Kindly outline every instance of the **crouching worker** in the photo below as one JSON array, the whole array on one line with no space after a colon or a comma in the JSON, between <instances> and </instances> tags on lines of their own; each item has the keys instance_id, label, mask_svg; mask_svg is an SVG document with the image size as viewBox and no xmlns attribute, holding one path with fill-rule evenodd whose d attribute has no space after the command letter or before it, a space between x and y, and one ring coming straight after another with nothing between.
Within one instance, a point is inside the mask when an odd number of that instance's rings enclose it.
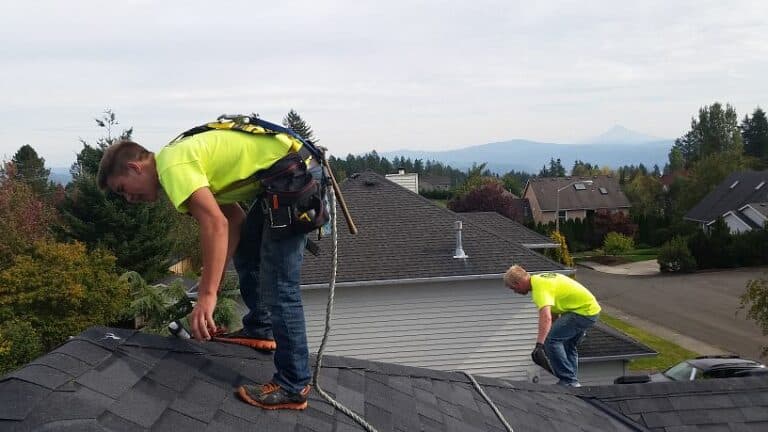
<instances>
[{"instance_id":1,"label":"crouching worker","mask_svg":"<svg viewBox=\"0 0 768 432\"><path fill-rule=\"evenodd\" d=\"M539 311L538 333L536 347L532 353L535 362L546 369L547 358L553 374L559 379L558 384L576 387L580 386L577 376L578 368L578 356L577 347L588 329L594 325L598 318L601 308L592 293L577 281L567 276L555 273L547 273L531 275L520 266L516 265L509 268L504 277L505 285L517 293L524 295L530 293ZM553 315L560 315L553 324ZM542 356L542 351L547 354Z\"/></svg>"},{"instance_id":2,"label":"crouching worker","mask_svg":"<svg viewBox=\"0 0 768 432\"><path fill-rule=\"evenodd\" d=\"M132 203L155 201L162 189L179 212L191 214L199 223L203 262L197 302L189 317L192 335L199 340L215 340L246 345L259 350L273 351L276 370L271 382L256 386L246 385L238 389L239 396L246 402L265 409L306 409L311 375L309 365L304 312L300 292L300 274L307 237L306 233L277 228L271 222L272 210L263 204L265 176L278 167L285 172L284 161L293 156L292 167L300 165L303 175L319 175L319 167L309 168L302 161L307 157L300 141L284 133L255 134L234 130L210 130L201 132L196 128L182 135L155 154L134 142L124 140L107 148L100 163L98 181L100 188L113 191ZM233 334L216 335L213 314L220 285L228 258L233 258L238 273L242 297L250 311L243 318L243 329ZM247 214L237 202L253 202Z\"/></svg>"}]
</instances>

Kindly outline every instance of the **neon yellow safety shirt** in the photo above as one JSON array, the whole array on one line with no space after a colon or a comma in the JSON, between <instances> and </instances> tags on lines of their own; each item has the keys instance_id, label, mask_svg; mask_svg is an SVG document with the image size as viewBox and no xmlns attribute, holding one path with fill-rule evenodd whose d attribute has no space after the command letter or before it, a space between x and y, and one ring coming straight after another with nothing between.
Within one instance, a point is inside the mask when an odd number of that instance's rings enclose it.
<instances>
[{"instance_id":1,"label":"neon yellow safety shirt","mask_svg":"<svg viewBox=\"0 0 768 432\"><path fill-rule=\"evenodd\" d=\"M193 135L170 144L161 149L155 156L158 175L160 183L175 208L182 213L188 212L186 202L193 192L203 187L208 187L219 204L226 204L242 201L251 201L261 192L261 185L257 182L250 182L231 190L222 191L233 183L247 178L256 172L271 166L290 151L297 152L302 144L285 134L269 135L256 135L232 130L214 130Z\"/></svg>"},{"instance_id":2,"label":"neon yellow safety shirt","mask_svg":"<svg viewBox=\"0 0 768 432\"><path fill-rule=\"evenodd\" d=\"M567 276L556 273L544 273L531 276L531 291L533 301L539 309L551 305L551 313L560 314L567 312L572 312L584 316L590 316L597 315L602 309L591 292L577 281Z\"/></svg>"}]
</instances>

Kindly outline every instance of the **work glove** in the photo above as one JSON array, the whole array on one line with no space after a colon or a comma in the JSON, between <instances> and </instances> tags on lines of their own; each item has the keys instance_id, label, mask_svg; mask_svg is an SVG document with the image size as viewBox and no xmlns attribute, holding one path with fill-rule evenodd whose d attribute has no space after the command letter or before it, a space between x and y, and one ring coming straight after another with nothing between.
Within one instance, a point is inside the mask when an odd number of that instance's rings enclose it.
<instances>
[{"instance_id":1,"label":"work glove","mask_svg":"<svg viewBox=\"0 0 768 432\"><path fill-rule=\"evenodd\" d=\"M553 373L550 363L544 349L544 345L541 343L536 343L535 347L531 354L531 357L534 363L541 367L551 374Z\"/></svg>"}]
</instances>

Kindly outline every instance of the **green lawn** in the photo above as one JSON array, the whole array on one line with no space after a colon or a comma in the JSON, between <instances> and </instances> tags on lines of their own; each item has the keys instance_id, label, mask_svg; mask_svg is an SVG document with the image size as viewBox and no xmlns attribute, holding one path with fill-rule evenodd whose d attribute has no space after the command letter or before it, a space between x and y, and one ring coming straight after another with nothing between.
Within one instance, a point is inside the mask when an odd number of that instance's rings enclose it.
<instances>
[{"instance_id":1,"label":"green lawn","mask_svg":"<svg viewBox=\"0 0 768 432\"><path fill-rule=\"evenodd\" d=\"M654 335L631 325L617 318L601 313L600 320L610 326L623 332L653 349L659 353L656 357L643 358L631 361L629 367L631 371L645 372L650 373L662 371L678 363L683 360L696 357L699 354L685 349L669 341Z\"/></svg>"},{"instance_id":2,"label":"green lawn","mask_svg":"<svg viewBox=\"0 0 768 432\"><path fill-rule=\"evenodd\" d=\"M627 252L627 253L615 256L606 256L602 254L602 251L598 250L580 252L572 254L573 258L578 262L583 261L595 261L603 263L607 265L612 265L630 262L634 262L650 260L656 260L657 258L659 248L645 248L641 249L634 249Z\"/></svg>"}]
</instances>

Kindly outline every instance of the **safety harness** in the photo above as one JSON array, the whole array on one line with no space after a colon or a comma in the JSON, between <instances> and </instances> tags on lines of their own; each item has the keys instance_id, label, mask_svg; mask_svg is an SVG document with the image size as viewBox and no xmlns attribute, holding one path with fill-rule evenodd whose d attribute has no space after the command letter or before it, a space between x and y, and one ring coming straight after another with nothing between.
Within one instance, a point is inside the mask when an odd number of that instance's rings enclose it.
<instances>
[{"instance_id":1,"label":"safety harness","mask_svg":"<svg viewBox=\"0 0 768 432\"><path fill-rule=\"evenodd\" d=\"M216 121L189 129L172 140L171 144L188 137L201 133L216 130L230 130L256 135L286 135L292 143L289 153L269 167L256 172L249 177L233 183L217 192L221 193L230 191L255 182L260 182L265 190L259 200L267 222L272 230L272 235L278 238L293 233L308 233L317 230L319 239L322 227L329 221L327 194L328 178L324 150L287 128L263 120L256 116L240 115L221 115ZM306 248L316 256L320 250L316 243L309 241ZM312 170L319 170L319 179L312 174Z\"/></svg>"}]
</instances>

